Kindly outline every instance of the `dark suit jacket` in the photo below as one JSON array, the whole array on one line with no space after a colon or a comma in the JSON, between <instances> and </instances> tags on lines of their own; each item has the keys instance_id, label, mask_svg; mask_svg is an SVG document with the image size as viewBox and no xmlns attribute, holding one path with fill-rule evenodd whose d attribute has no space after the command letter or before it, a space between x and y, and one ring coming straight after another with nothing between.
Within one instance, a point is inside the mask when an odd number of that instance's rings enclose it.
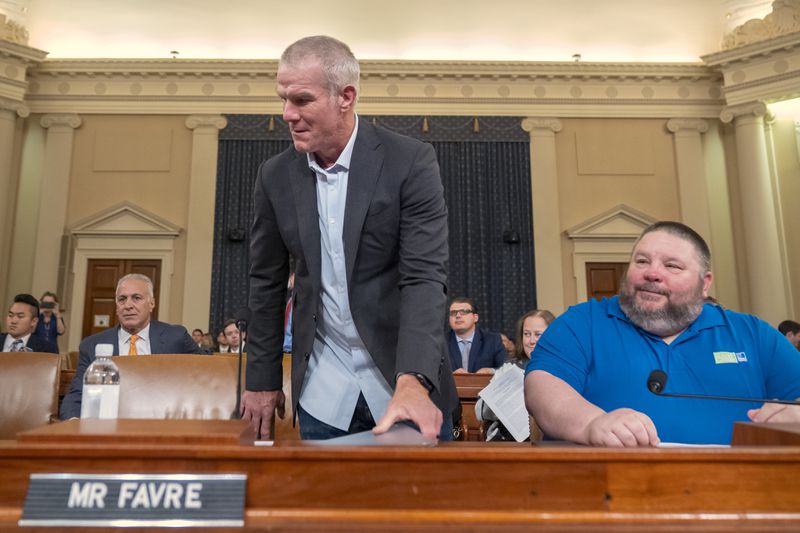
<instances>
[{"instance_id":1,"label":"dark suit jacket","mask_svg":"<svg viewBox=\"0 0 800 533\"><path fill-rule=\"evenodd\" d=\"M114 344L114 355L119 355L118 337L119 333L119 325L86 338L79 344L79 358L75 376L72 381L70 389L63 399L60 411L60 418L64 420L75 417L80 417L83 380L84 374L87 368L95 359L95 347L99 344ZM178 325L173 325L157 321L150 321L150 346L152 354L195 353L200 353L199 349L188 333L185 327Z\"/></svg>"},{"instance_id":2,"label":"dark suit jacket","mask_svg":"<svg viewBox=\"0 0 800 533\"><path fill-rule=\"evenodd\" d=\"M34 352L55 353L59 353L57 349L53 344L42 338L34 334L32 334L29 338L26 346ZM6 339L7 333L2 333L0 336L0 351L2 348Z\"/></svg>"},{"instance_id":3,"label":"dark suit jacket","mask_svg":"<svg viewBox=\"0 0 800 533\"><path fill-rule=\"evenodd\" d=\"M393 133L360 119L349 171L343 238L350 306L357 331L386 381L394 387L397 373L416 372L425 375L435 387L431 397L447 417L458 405L441 324L446 309L447 213L435 152L430 145ZM255 215L250 236L250 304L253 316L248 332L247 390L279 390L282 386L281 366L286 289L290 253L296 260L293 312L292 392L295 411L313 345L321 288L321 251L315 175L308 167L307 156L291 148L261 164L254 190Z\"/></svg>"},{"instance_id":4,"label":"dark suit jacket","mask_svg":"<svg viewBox=\"0 0 800 533\"><path fill-rule=\"evenodd\" d=\"M467 371L473 373L482 368L500 368L506 360L507 354L499 334L483 330L476 328L470 349ZM457 338L454 332L450 330L448 343L451 365L453 369L462 368L462 362L460 346Z\"/></svg>"}]
</instances>

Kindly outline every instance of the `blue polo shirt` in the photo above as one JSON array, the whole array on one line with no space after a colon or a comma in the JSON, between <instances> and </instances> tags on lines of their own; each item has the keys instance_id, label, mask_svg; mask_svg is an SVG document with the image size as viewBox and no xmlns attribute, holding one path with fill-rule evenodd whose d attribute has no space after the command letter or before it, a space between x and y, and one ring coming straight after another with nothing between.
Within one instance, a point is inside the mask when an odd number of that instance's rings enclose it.
<instances>
[{"instance_id":1,"label":"blue polo shirt","mask_svg":"<svg viewBox=\"0 0 800 533\"><path fill-rule=\"evenodd\" d=\"M748 421L747 410L762 405L757 402L735 402L661 397L650 392L645 383L654 369L662 369L669 376L664 392L753 398L794 399L800 397L800 353L775 329L756 317L724 309L718 305L706 304L698 318L670 344L632 324L622 311L616 296L609 299L593 300L572 307L549 326L538 342L526 371L544 370L568 383L588 401L606 411L626 407L645 413L653 420L661 440L667 442L714 444L730 444L734 421Z\"/></svg>"}]
</instances>

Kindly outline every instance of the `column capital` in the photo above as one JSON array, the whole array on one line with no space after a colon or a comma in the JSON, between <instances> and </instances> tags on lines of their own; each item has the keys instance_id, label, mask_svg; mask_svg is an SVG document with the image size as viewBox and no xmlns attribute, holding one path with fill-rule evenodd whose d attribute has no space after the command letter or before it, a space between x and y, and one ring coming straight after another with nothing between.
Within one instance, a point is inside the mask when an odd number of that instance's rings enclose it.
<instances>
[{"instance_id":1,"label":"column capital","mask_svg":"<svg viewBox=\"0 0 800 533\"><path fill-rule=\"evenodd\" d=\"M217 129L218 130L225 128L227 125L227 120L222 115L204 115L198 114L187 117L185 124L188 129L194 130L198 128L204 128L208 127Z\"/></svg>"},{"instance_id":2,"label":"column capital","mask_svg":"<svg viewBox=\"0 0 800 533\"><path fill-rule=\"evenodd\" d=\"M666 126L671 133L690 132L704 133L708 131L709 126L707 121L702 119L686 118L673 118L668 120Z\"/></svg>"},{"instance_id":3,"label":"column capital","mask_svg":"<svg viewBox=\"0 0 800 533\"><path fill-rule=\"evenodd\" d=\"M529 117L522 120L521 126L524 131L531 132L535 130L549 130L553 133L558 133L563 128L563 124L558 118L546 117Z\"/></svg>"},{"instance_id":4,"label":"column capital","mask_svg":"<svg viewBox=\"0 0 800 533\"><path fill-rule=\"evenodd\" d=\"M43 116L40 121L41 126L46 129L55 126L66 126L70 128L75 129L82 125L82 120L78 114L49 114Z\"/></svg>"},{"instance_id":5,"label":"column capital","mask_svg":"<svg viewBox=\"0 0 800 533\"><path fill-rule=\"evenodd\" d=\"M724 123L731 123L734 119L745 116L762 117L767 116L769 111L767 105L761 101L752 102L731 106L726 106L720 114L720 120Z\"/></svg>"},{"instance_id":6,"label":"column capital","mask_svg":"<svg viewBox=\"0 0 800 533\"><path fill-rule=\"evenodd\" d=\"M10 99L6 98L0 97L0 110L15 112L18 116L22 118L26 118L30 114L30 110L24 103Z\"/></svg>"}]
</instances>

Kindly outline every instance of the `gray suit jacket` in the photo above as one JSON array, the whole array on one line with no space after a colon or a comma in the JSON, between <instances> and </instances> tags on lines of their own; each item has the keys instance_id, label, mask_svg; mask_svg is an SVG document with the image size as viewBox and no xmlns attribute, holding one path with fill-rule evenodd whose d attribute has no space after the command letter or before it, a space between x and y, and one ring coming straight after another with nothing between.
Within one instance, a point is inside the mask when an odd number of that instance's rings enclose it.
<instances>
[{"instance_id":1,"label":"gray suit jacket","mask_svg":"<svg viewBox=\"0 0 800 533\"><path fill-rule=\"evenodd\" d=\"M348 182L343 237L350 306L357 331L387 382L394 386L397 373L416 372L425 375L435 387L431 397L447 417L458 407L443 330L446 302L448 243L447 212L435 153L430 145L391 132L361 120L354 146ZM281 365L286 287L290 253L296 260L293 313L292 387L294 412L314 342L321 287L321 251L315 175L308 167L306 155L291 148L261 164L254 190L255 213L250 242L250 306L254 314L248 333L247 390L278 390L283 386Z\"/></svg>"},{"instance_id":2,"label":"gray suit jacket","mask_svg":"<svg viewBox=\"0 0 800 533\"><path fill-rule=\"evenodd\" d=\"M84 374L87 368L95 359L95 347L99 344L114 344L114 355L119 355L118 337L119 333L119 325L86 338L79 344L79 358L75 376L72 381L69 392L65 396L62 402L60 412L60 418L64 420L75 417L80 417L83 380ZM185 327L178 325L173 325L158 321L150 321L150 348L152 354L195 353L200 353L198 346L189 335Z\"/></svg>"}]
</instances>

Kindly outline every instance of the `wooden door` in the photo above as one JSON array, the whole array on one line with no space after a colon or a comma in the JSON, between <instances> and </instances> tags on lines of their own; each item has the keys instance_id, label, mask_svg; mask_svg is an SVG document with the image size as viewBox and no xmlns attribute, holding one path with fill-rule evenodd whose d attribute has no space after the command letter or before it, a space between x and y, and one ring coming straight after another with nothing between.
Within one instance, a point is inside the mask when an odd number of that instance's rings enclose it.
<instances>
[{"instance_id":1,"label":"wooden door","mask_svg":"<svg viewBox=\"0 0 800 533\"><path fill-rule=\"evenodd\" d=\"M601 263L586 263L587 299L600 299L618 294L622 278L625 274L628 264L626 263Z\"/></svg>"},{"instance_id":2,"label":"wooden door","mask_svg":"<svg viewBox=\"0 0 800 533\"><path fill-rule=\"evenodd\" d=\"M158 317L158 310L161 260L100 259L89 259L82 329L82 338L114 326L118 323L116 314L115 295L117 281L123 276L130 273L137 273L147 275L154 283L154 295L156 303L152 316L153 320Z\"/></svg>"}]
</instances>

